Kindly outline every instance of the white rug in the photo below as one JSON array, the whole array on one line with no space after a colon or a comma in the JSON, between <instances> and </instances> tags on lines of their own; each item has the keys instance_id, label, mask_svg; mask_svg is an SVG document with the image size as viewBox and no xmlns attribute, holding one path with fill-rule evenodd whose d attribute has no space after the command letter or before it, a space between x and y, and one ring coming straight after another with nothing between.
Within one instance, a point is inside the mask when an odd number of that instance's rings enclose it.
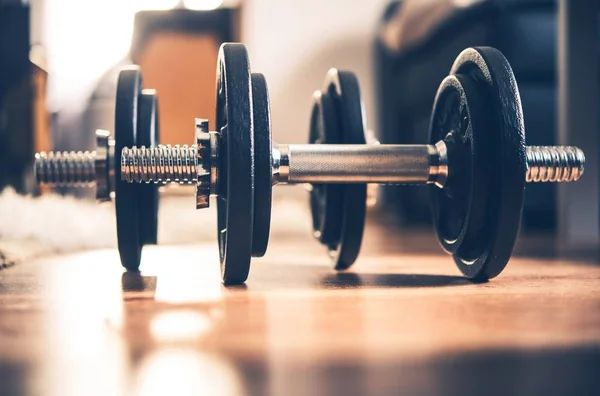
<instances>
[{"instance_id":1,"label":"white rug","mask_svg":"<svg viewBox=\"0 0 600 396\"><path fill-rule=\"evenodd\" d=\"M116 224L113 203L98 203L93 200L50 194L39 197L23 196L10 189L5 189L0 195L0 269L22 261L45 255L116 247ZM174 189L161 195L161 201L159 213L159 244L184 244L216 241L217 227L216 205L212 201L210 209L196 210L193 189L183 187ZM274 190L274 200L271 223L271 235L276 234L278 238L310 233L310 215L308 211L307 193L298 187L285 187Z\"/></svg>"}]
</instances>

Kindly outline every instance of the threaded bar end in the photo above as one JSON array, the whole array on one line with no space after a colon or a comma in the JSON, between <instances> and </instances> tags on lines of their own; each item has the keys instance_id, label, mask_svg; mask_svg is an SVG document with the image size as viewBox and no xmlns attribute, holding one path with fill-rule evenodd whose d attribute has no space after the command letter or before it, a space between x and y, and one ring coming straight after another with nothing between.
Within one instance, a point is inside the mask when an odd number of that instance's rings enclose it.
<instances>
[{"instance_id":1,"label":"threaded bar end","mask_svg":"<svg viewBox=\"0 0 600 396\"><path fill-rule=\"evenodd\" d=\"M72 152L44 152L36 153L34 166L36 183L41 184L60 186L83 187L89 186L96 181L95 166L96 152L82 151Z\"/></svg>"},{"instance_id":2,"label":"threaded bar end","mask_svg":"<svg viewBox=\"0 0 600 396\"><path fill-rule=\"evenodd\" d=\"M526 150L527 167L526 178L526 182L570 182L577 181L584 172L585 156L582 150L576 147L570 146L528 146Z\"/></svg>"},{"instance_id":3,"label":"threaded bar end","mask_svg":"<svg viewBox=\"0 0 600 396\"><path fill-rule=\"evenodd\" d=\"M181 146L159 145L147 147L142 146L127 148L123 148L121 155L121 179L130 183L137 182L172 183L177 182L183 184L192 184L197 182L198 174L198 149L196 145L189 146L185 145Z\"/></svg>"}]
</instances>

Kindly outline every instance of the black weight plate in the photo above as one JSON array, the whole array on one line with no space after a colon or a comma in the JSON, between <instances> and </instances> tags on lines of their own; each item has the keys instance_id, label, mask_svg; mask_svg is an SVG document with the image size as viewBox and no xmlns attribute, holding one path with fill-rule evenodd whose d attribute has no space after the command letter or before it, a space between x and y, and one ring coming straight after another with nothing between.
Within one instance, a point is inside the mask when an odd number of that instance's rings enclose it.
<instances>
[{"instance_id":1,"label":"black weight plate","mask_svg":"<svg viewBox=\"0 0 600 396\"><path fill-rule=\"evenodd\" d=\"M477 134L473 131L488 131L486 110L483 104L487 101L478 93L476 82L465 76L450 75L441 83L432 114L430 140L434 144L442 139L446 143L451 171L443 190L436 187L430 190L431 209L438 238L442 246L447 252L454 254L460 251L471 251L475 258L479 253L478 248L481 240L487 240L487 213L489 201L494 198L489 196L491 180L488 178L493 171L494 164L490 160L494 155L493 139L481 133Z\"/></svg>"},{"instance_id":2,"label":"black weight plate","mask_svg":"<svg viewBox=\"0 0 600 396\"><path fill-rule=\"evenodd\" d=\"M339 242L341 230L344 186L339 184L313 184L310 193L310 201L313 229L313 234L322 244L336 246ZM314 103L310 123L309 144L342 144L341 131L338 121L339 117L333 100L327 92L317 91L314 96Z\"/></svg>"},{"instance_id":3,"label":"black weight plate","mask_svg":"<svg viewBox=\"0 0 600 396\"><path fill-rule=\"evenodd\" d=\"M352 266L359 254L363 236L366 210L367 184L347 184L343 185L341 221L341 230L339 239L336 244L330 244L330 254L334 262L335 269L342 270ZM358 81L354 73L332 69L328 72L325 82L325 91L334 99L341 135L341 144L366 144L362 101Z\"/></svg>"},{"instance_id":4,"label":"black weight plate","mask_svg":"<svg viewBox=\"0 0 600 396\"><path fill-rule=\"evenodd\" d=\"M122 265L128 270L138 270L140 263L142 243L139 231L139 221L138 206L139 202L138 185L128 183L121 180L121 166L120 155L123 148L135 146L136 142L138 125L137 120L139 107L138 102L142 85L140 68L135 65L122 70L119 75L117 88L115 118L115 154L114 158L115 180L115 203L118 247Z\"/></svg>"},{"instance_id":5,"label":"black weight plate","mask_svg":"<svg viewBox=\"0 0 600 396\"><path fill-rule=\"evenodd\" d=\"M221 135L219 183L219 196L217 201L218 217L218 233L222 279L225 284L241 284L247 280L252 252L252 242L254 207L254 149L252 95L250 69L247 51L243 45L227 43L221 46L218 59L216 126Z\"/></svg>"},{"instance_id":6,"label":"black weight plate","mask_svg":"<svg viewBox=\"0 0 600 396\"><path fill-rule=\"evenodd\" d=\"M252 256L261 258L266 252L268 244L270 230L272 195L272 147L270 109L268 89L265 77L259 73L252 73L251 77L252 81L254 128L254 157L255 163L254 188L255 192L252 249Z\"/></svg>"},{"instance_id":7,"label":"black weight plate","mask_svg":"<svg viewBox=\"0 0 600 396\"><path fill-rule=\"evenodd\" d=\"M140 230L140 237L143 245L157 245L158 215L159 196L158 189L158 185L153 183L142 183L137 185L140 202L138 207ZM139 97L137 146L143 146L147 147L159 144L159 125L158 100L155 90L144 89Z\"/></svg>"},{"instance_id":8,"label":"black weight plate","mask_svg":"<svg viewBox=\"0 0 600 396\"><path fill-rule=\"evenodd\" d=\"M477 125L472 125L473 141L477 141L487 146L487 158L480 160L488 165L472 183L482 183L486 180L488 185L476 187L489 198L481 206L473 205L466 209L471 212L469 224L475 224L483 230L477 237L467 229L464 240L453 253L454 260L464 275L475 280L486 280L497 276L505 267L512 253L519 229L523 205L526 167L525 152L525 135L521 103L514 75L508 62L500 52L492 48L482 47L468 49L460 53L450 72L461 81L473 121L477 118ZM461 177L452 172L448 181L452 185L450 178ZM436 139L432 130L431 141ZM453 158L449 153L449 162Z\"/></svg>"}]
</instances>

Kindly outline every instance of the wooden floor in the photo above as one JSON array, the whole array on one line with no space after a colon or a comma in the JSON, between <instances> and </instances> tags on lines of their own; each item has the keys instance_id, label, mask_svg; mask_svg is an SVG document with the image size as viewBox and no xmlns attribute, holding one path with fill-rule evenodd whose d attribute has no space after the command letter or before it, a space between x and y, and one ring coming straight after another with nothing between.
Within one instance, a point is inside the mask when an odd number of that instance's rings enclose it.
<instances>
[{"instance_id":1,"label":"wooden floor","mask_svg":"<svg viewBox=\"0 0 600 396\"><path fill-rule=\"evenodd\" d=\"M465 395L600 394L600 267L591 260L541 259L516 257L500 277L486 284L472 284L462 278L448 257L440 253L431 235L397 235L384 228L370 227L359 264L350 272L336 273L331 270L324 250L308 236L274 239L265 258L254 261L249 281L245 287L225 288L220 285L217 253L214 244L152 247L145 249L142 274L122 273L116 251L96 251L29 262L0 272L0 395L8 395L300 395L393 395L400 394ZM542 250L553 251L549 241Z\"/></svg>"}]
</instances>

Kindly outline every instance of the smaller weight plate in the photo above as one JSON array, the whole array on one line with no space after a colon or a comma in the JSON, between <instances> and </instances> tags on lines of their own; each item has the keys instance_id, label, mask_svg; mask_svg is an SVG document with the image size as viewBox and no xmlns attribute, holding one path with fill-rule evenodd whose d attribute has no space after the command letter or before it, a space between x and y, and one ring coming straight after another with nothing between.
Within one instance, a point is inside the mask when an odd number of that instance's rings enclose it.
<instances>
[{"instance_id":1,"label":"smaller weight plate","mask_svg":"<svg viewBox=\"0 0 600 396\"><path fill-rule=\"evenodd\" d=\"M118 248L122 265L128 270L138 270L140 263L141 256L142 240L139 232L140 228L138 209L139 199L138 186L121 180L121 152L124 147L131 147L135 145L137 140L138 117L139 105L138 100L141 93L142 82L140 69L137 65L123 69L119 74L116 97L115 124L115 153L114 158L115 180L115 202Z\"/></svg>"},{"instance_id":2,"label":"smaller weight plate","mask_svg":"<svg viewBox=\"0 0 600 396\"><path fill-rule=\"evenodd\" d=\"M226 43L221 46L218 58L216 125L221 137L220 154L221 160L219 174L219 196L217 201L218 221L218 234L222 279L224 283L228 285L244 283L248 277L252 252L253 221L254 213L254 174L255 170L254 153L254 128L252 102L252 91L249 60L245 45Z\"/></svg>"},{"instance_id":3,"label":"smaller weight plate","mask_svg":"<svg viewBox=\"0 0 600 396\"><path fill-rule=\"evenodd\" d=\"M430 141L434 144L442 139L446 144L451 173L443 189L435 187L430 190L431 209L438 238L442 246L448 253L455 254L460 251L470 250L475 258L478 254L482 239L486 241L488 214L492 182L489 178L495 164L489 159L494 157L493 139L475 131L487 131L489 119L485 116L484 97L478 92L476 82L464 76L450 75L441 83L433 110Z\"/></svg>"},{"instance_id":4,"label":"smaller weight plate","mask_svg":"<svg viewBox=\"0 0 600 396\"><path fill-rule=\"evenodd\" d=\"M314 236L323 244L327 246L337 246L340 238L341 229L344 186L339 184L313 184L310 193L310 203ZM340 136L341 132L339 127L337 111L334 103L328 92L319 91L315 93L310 125L309 144L338 144L342 142Z\"/></svg>"},{"instance_id":5,"label":"smaller weight plate","mask_svg":"<svg viewBox=\"0 0 600 396\"><path fill-rule=\"evenodd\" d=\"M158 185L153 183L142 183L137 185L140 202L139 207L140 238L143 245L157 245L158 215L159 196L158 189ZM139 104L138 119L138 123L137 146L154 146L159 144L159 124L158 101L155 90L144 89L138 99Z\"/></svg>"},{"instance_id":6,"label":"smaller weight plate","mask_svg":"<svg viewBox=\"0 0 600 396\"><path fill-rule=\"evenodd\" d=\"M444 214L449 218L453 217L457 220L453 229L446 236L438 223L436 228L441 242L449 235L462 235L462 241L449 249L458 267L465 276L481 281L495 277L504 269L512 253L519 229L523 205L526 167L525 152L525 136L522 109L517 86L510 64L498 50L487 47L465 49L458 57L451 70L451 77L444 80L437 94L432 118L430 142L435 143L441 135L452 130L439 130L445 125L452 125L443 117L469 117L473 144L469 160L458 160L458 167L449 174L446 200L454 201L452 205L442 206L441 210L457 212ZM449 144L449 166L452 170L458 159L465 154L467 150L457 150L456 144ZM460 86L462 90L461 106L448 100L448 93ZM442 193L432 191L432 211L436 219L435 203ZM462 194L475 199L461 205L458 201ZM471 162L471 172L462 172L465 164ZM461 107L469 111L461 111Z\"/></svg>"},{"instance_id":7,"label":"smaller weight plate","mask_svg":"<svg viewBox=\"0 0 600 396\"><path fill-rule=\"evenodd\" d=\"M270 230L272 195L272 149L271 126L269 96L265 77L259 73L252 73L251 77L252 81L254 128L254 151L255 163L254 186L255 197L254 202L254 213L252 247L252 256L257 257L263 257L267 249Z\"/></svg>"},{"instance_id":8,"label":"smaller weight plate","mask_svg":"<svg viewBox=\"0 0 600 396\"><path fill-rule=\"evenodd\" d=\"M331 234L321 240L328 248L336 270L342 270L348 268L354 263L360 251L365 221L367 189L366 184L355 184L335 185L331 184L322 186L328 189L322 192L320 197L316 194L311 194L311 206L313 213L313 221L319 218L324 219L327 226L331 225ZM316 101L317 109L313 111L313 119L311 123L311 141L316 136L323 136L324 143L353 144L366 144L365 135L364 114L358 81L353 73L331 69L326 77L323 91L320 96L320 101ZM317 115L321 118L321 122L314 121ZM322 129L314 131L315 127ZM331 101L331 105L326 102Z\"/></svg>"}]
</instances>

